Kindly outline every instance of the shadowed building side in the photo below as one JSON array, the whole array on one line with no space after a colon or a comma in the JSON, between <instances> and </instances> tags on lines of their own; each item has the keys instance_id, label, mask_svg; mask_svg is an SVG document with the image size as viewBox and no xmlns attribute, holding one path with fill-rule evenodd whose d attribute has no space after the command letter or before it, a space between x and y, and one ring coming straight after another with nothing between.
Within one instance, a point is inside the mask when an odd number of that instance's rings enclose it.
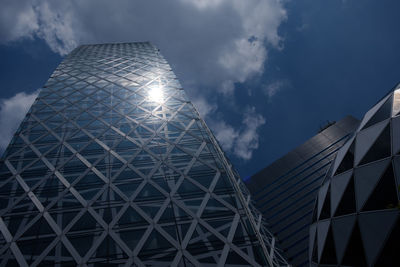
<instances>
[{"instance_id":1,"label":"shadowed building side","mask_svg":"<svg viewBox=\"0 0 400 267\"><path fill-rule=\"evenodd\" d=\"M308 244L309 226L312 221L312 213L317 192L329 167L337 152L357 127L360 121L350 116L348 116L329 126L303 144L249 178L245 183L251 193L255 206L263 215L267 223L268 229L277 237L279 244L289 262L295 266L308 266Z\"/></svg>"}]
</instances>

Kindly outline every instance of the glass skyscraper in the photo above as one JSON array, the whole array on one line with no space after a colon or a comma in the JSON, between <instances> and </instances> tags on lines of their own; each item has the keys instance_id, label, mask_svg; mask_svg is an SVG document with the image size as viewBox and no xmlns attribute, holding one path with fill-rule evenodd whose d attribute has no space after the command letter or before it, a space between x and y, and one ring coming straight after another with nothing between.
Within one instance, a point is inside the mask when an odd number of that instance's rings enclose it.
<instances>
[{"instance_id":1,"label":"glass skyscraper","mask_svg":"<svg viewBox=\"0 0 400 267\"><path fill-rule=\"evenodd\" d=\"M274 239L266 230L259 215L251 205L249 197L239 177L228 162L213 136L188 99L168 64L151 43L124 43L120 44L84 45L71 52L57 68L41 91L13 138L0 161L0 266L67 266L71 265L92 266L280 266L288 264L274 248Z\"/></svg>"}]
</instances>

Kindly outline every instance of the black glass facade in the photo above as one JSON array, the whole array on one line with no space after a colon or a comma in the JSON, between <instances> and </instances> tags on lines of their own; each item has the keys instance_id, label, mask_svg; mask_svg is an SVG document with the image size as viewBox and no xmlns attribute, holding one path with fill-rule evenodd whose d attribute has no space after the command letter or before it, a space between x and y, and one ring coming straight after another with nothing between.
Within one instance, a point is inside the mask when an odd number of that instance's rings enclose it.
<instances>
[{"instance_id":1,"label":"black glass facade","mask_svg":"<svg viewBox=\"0 0 400 267\"><path fill-rule=\"evenodd\" d=\"M312 221L312 214L316 196L325 175L337 151L346 141L352 132L357 128L359 121L352 117L348 116L325 129L318 134L256 174L250 177L245 183L252 195L255 205L262 214L268 224L268 228L277 238L279 247L284 250L284 254L289 262L295 266L308 266L308 243L309 227Z\"/></svg>"},{"instance_id":2,"label":"black glass facade","mask_svg":"<svg viewBox=\"0 0 400 267\"><path fill-rule=\"evenodd\" d=\"M338 152L318 193L318 198L315 206L313 218L314 223L310 226L310 247L309 256L313 266L400 266L399 249L398 242L400 238L400 199L399 195L400 185L400 87L399 85L366 113L360 125L355 133Z\"/></svg>"},{"instance_id":3,"label":"black glass facade","mask_svg":"<svg viewBox=\"0 0 400 267\"><path fill-rule=\"evenodd\" d=\"M168 64L155 47L149 43L82 45L69 54L54 72L40 93L11 141L0 162L0 266L7 266L195 266L281 266L287 264L274 248L273 238L264 228L238 175L233 171L209 130L189 100Z\"/></svg>"}]
</instances>

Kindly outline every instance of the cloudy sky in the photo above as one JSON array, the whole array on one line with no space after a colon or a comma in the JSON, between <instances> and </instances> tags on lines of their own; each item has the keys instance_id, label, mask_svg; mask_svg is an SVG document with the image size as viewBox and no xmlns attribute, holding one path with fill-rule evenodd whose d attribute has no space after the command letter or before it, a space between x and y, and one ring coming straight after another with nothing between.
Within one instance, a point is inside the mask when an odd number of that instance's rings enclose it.
<instances>
[{"instance_id":1,"label":"cloudy sky","mask_svg":"<svg viewBox=\"0 0 400 267\"><path fill-rule=\"evenodd\" d=\"M192 100L218 139L229 157L244 178L259 170L316 134L320 126L328 120L339 120L349 113L358 118L400 80L400 68L399 1L313 0L185 0L109 1L105 0L65 1L50 1L0 0L0 152L2 152L41 87L65 55L79 44L113 42L150 41L157 45L172 67Z\"/></svg>"}]
</instances>

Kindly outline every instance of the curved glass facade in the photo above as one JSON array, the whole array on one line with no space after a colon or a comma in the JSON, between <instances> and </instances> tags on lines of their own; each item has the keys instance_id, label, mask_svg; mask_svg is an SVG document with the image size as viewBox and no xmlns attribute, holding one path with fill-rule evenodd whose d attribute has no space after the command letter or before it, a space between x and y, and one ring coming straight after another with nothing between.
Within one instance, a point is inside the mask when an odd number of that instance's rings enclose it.
<instances>
[{"instance_id":1,"label":"curved glass facade","mask_svg":"<svg viewBox=\"0 0 400 267\"><path fill-rule=\"evenodd\" d=\"M314 222L310 228L310 259L313 264L321 266L343 265L348 266L399 266L400 262L397 254L400 235L400 223L399 219L400 209L399 203L400 167L400 128L399 99L400 89L397 87L366 113L357 131L339 151L328 172L324 182L319 191L313 217Z\"/></svg>"},{"instance_id":2,"label":"curved glass facade","mask_svg":"<svg viewBox=\"0 0 400 267\"><path fill-rule=\"evenodd\" d=\"M286 265L284 261L271 245L271 237L263 230L258 215L251 206L239 178L231 168L211 133L189 100L168 64L151 43L123 43L125 44L82 45L69 54L53 73L29 111L3 156L0 165L0 265L43 266L67 266L71 265L92 266L253 266Z\"/></svg>"}]
</instances>

